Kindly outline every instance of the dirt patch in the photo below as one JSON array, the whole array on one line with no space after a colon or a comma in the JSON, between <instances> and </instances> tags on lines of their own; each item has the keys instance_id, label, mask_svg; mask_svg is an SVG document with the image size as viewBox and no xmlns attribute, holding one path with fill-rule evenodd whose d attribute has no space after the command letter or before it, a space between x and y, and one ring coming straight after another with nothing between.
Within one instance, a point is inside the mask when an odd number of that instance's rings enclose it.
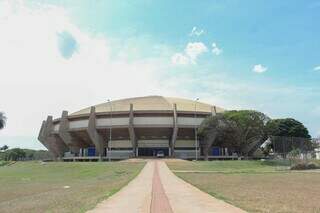
<instances>
[{"instance_id":1,"label":"dirt patch","mask_svg":"<svg viewBox=\"0 0 320 213\"><path fill-rule=\"evenodd\" d=\"M168 162L177 163L189 162L186 160L175 158L164 158L162 159L161 160L167 163L167 162L170 163Z\"/></svg>"},{"instance_id":2,"label":"dirt patch","mask_svg":"<svg viewBox=\"0 0 320 213\"><path fill-rule=\"evenodd\" d=\"M118 162L140 162L157 161L172 162L174 163L189 162L186 160L174 158L129 158L131 159L126 159Z\"/></svg>"},{"instance_id":3,"label":"dirt patch","mask_svg":"<svg viewBox=\"0 0 320 213\"><path fill-rule=\"evenodd\" d=\"M119 161L120 162L135 162L133 163L138 162L146 162L150 159L140 158L129 158L131 159L127 159Z\"/></svg>"}]
</instances>

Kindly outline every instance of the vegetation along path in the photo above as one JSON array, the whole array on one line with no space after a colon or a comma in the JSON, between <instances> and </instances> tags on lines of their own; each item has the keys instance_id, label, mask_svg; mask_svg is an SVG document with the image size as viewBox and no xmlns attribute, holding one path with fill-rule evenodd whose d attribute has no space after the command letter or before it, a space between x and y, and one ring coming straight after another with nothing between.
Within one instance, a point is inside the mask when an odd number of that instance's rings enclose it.
<instances>
[{"instance_id":1,"label":"vegetation along path","mask_svg":"<svg viewBox=\"0 0 320 213\"><path fill-rule=\"evenodd\" d=\"M191 212L244 212L244 211L225 202L217 199L187 183L173 174L169 169L164 161L160 160L150 160L146 165L138 176L125 187L108 199L102 202L94 209L90 211L91 213L108 212L148 212L155 213L159 212L163 213L180 212L186 213Z\"/></svg>"}]
</instances>

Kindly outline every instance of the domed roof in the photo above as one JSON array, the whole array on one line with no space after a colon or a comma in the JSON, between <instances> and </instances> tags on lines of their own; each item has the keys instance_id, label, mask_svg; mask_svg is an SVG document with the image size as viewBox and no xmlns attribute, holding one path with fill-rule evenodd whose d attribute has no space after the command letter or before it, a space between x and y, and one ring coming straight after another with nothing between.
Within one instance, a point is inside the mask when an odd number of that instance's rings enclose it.
<instances>
[{"instance_id":1,"label":"domed roof","mask_svg":"<svg viewBox=\"0 0 320 213\"><path fill-rule=\"evenodd\" d=\"M96 111L98 113L107 113L111 111L111 105L113 112L122 112L130 110L130 104L133 104L133 111L171 111L173 108L173 104L176 104L177 108L177 111L194 112L195 110L195 101L186 99L169 97L157 96L146 96L144 97L139 97L123 99L113 101L95 105ZM206 103L197 102L196 109L197 113L198 112L212 113L214 105L204 104ZM90 107L78 111L71 114L72 116L88 114L90 111ZM216 107L216 112L222 112L224 111L221 107Z\"/></svg>"}]
</instances>

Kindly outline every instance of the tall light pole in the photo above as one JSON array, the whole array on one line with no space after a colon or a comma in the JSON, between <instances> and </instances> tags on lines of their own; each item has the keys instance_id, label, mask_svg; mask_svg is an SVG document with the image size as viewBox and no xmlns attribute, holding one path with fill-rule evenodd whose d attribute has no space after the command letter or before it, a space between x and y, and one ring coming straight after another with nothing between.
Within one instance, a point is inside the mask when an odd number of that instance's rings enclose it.
<instances>
[{"instance_id":1,"label":"tall light pole","mask_svg":"<svg viewBox=\"0 0 320 213\"><path fill-rule=\"evenodd\" d=\"M111 150L108 149L110 149L110 145L112 140L112 106L111 101L112 100L108 99L108 102L110 106L110 122L109 135L109 139L107 151L108 151L107 153L108 157L108 161L111 161L111 157L110 159L111 155L110 157Z\"/></svg>"},{"instance_id":2,"label":"tall light pole","mask_svg":"<svg viewBox=\"0 0 320 213\"><path fill-rule=\"evenodd\" d=\"M197 162L198 158L198 146L197 131L197 126L196 119L197 117L196 112L197 108L196 110L197 101L200 99L198 98L195 99L195 103L194 118L194 122L195 126L194 124L195 139L195 155L196 159L195 159Z\"/></svg>"}]
</instances>

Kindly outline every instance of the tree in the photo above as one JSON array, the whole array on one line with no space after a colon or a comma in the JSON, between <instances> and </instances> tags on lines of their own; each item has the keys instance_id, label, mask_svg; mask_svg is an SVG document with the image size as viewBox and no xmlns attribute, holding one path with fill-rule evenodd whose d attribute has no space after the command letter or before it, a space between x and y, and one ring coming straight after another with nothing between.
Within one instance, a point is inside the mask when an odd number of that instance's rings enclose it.
<instances>
[{"instance_id":1,"label":"tree","mask_svg":"<svg viewBox=\"0 0 320 213\"><path fill-rule=\"evenodd\" d=\"M301 151L312 150L314 149L312 141L307 128L300 122L292 118L286 118L282 119L276 119L270 120L267 124L266 128L269 135L272 141L271 147L273 148L274 152L281 153L285 155L291 151L295 149L300 149Z\"/></svg>"},{"instance_id":2,"label":"tree","mask_svg":"<svg viewBox=\"0 0 320 213\"><path fill-rule=\"evenodd\" d=\"M29 153L27 156L29 160L34 159L34 153Z\"/></svg>"},{"instance_id":3,"label":"tree","mask_svg":"<svg viewBox=\"0 0 320 213\"><path fill-rule=\"evenodd\" d=\"M11 160L16 161L22 159L26 157L26 154L24 150L19 148L12 148L14 149L7 150L5 153L5 160Z\"/></svg>"},{"instance_id":4,"label":"tree","mask_svg":"<svg viewBox=\"0 0 320 213\"><path fill-rule=\"evenodd\" d=\"M0 150L3 151L7 150L9 147L6 145L5 145L1 147L0 146Z\"/></svg>"},{"instance_id":5,"label":"tree","mask_svg":"<svg viewBox=\"0 0 320 213\"><path fill-rule=\"evenodd\" d=\"M308 129L300 122L292 118L286 118L282 119L276 119L270 120L267 124L267 130L269 135L276 136L295 137L299 137L306 138L310 139L311 137L309 134Z\"/></svg>"},{"instance_id":6,"label":"tree","mask_svg":"<svg viewBox=\"0 0 320 213\"><path fill-rule=\"evenodd\" d=\"M234 137L233 137L238 148L238 152L242 155L247 155L264 141L267 137L266 125L270 118L266 115L264 113L252 110L241 110L237 111L233 110L231 111L224 112L224 116L231 121L235 122L235 133Z\"/></svg>"},{"instance_id":7,"label":"tree","mask_svg":"<svg viewBox=\"0 0 320 213\"><path fill-rule=\"evenodd\" d=\"M241 155L247 155L254 151L257 146L263 143L267 136L265 128L266 123L270 120L269 117L264 114L263 113L251 110L242 110L238 111L228 111L222 114L206 118L202 123L199 128L198 133L200 138L203 143L202 145L204 154L206 160L210 147L214 144L216 145L230 148L237 152Z\"/></svg>"},{"instance_id":8,"label":"tree","mask_svg":"<svg viewBox=\"0 0 320 213\"><path fill-rule=\"evenodd\" d=\"M3 129L5 127L7 118L6 117L3 112L0 112L0 129Z\"/></svg>"},{"instance_id":9,"label":"tree","mask_svg":"<svg viewBox=\"0 0 320 213\"><path fill-rule=\"evenodd\" d=\"M227 141L226 140L226 136L230 135L234 135L233 134L235 128L234 123L227 119L224 115L220 114L217 115L208 117L201 123L201 124L198 130L198 134L202 143L203 151L205 160L208 160L208 155L210 147L215 143L217 146L219 142L220 144Z\"/></svg>"}]
</instances>

